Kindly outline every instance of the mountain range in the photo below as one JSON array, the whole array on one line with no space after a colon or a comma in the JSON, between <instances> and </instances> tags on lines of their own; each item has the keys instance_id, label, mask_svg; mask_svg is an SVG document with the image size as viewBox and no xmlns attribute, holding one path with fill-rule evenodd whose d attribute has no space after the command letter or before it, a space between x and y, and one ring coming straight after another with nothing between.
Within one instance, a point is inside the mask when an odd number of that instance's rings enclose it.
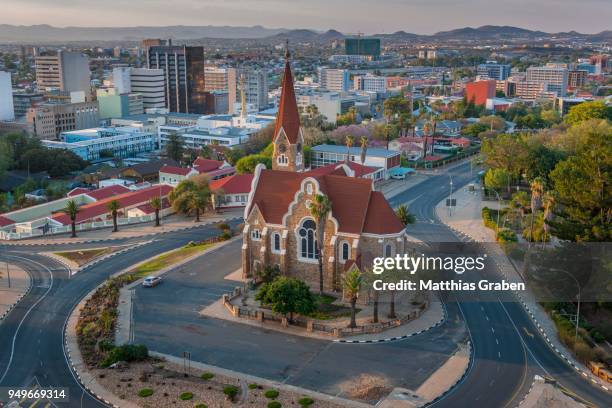
<instances>
[{"instance_id":1,"label":"mountain range","mask_svg":"<svg viewBox=\"0 0 612 408\"><path fill-rule=\"evenodd\" d=\"M264 39L272 41L288 39L295 42L311 42L322 43L346 37L340 32L335 30L321 31L306 29L269 28L257 26L173 26L155 27L151 26L131 27L55 27L48 25L21 26L5 24L0 24L0 43L45 43L78 41L138 41L145 38L169 38L187 40L208 38L225 39ZM465 40L523 40L562 38L574 38L598 42L612 40L612 29L595 34L584 34L573 31L557 33L550 33L509 26L500 26L486 25L477 28L467 27L447 31L443 31L430 35L423 35L399 31L389 34L380 34L376 36L388 41L412 41L417 40L430 41Z\"/></svg>"}]
</instances>

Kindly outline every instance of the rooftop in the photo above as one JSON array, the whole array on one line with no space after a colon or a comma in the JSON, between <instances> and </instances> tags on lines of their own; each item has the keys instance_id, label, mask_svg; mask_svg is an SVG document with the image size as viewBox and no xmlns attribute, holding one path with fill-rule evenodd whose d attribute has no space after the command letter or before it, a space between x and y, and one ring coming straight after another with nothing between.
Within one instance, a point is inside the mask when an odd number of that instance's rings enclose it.
<instances>
[{"instance_id":1,"label":"rooftop","mask_svg":"<svg viewBox=\"0 0 612 408\"><path fill-rule=\"evenodd\" d=\"M317 152L321 152L341 154L346 154L347 150L347 146L337 145L332 145L325 144L312 147L311 151ZM382 157L387 158L397 156L399 153L395 151L391 151L386 149L380 148L367 148L367 156L378 157ZM351 155L360 156L361 152L361 147L353 147L349 150Z\"/></svg>"}]
</instances>

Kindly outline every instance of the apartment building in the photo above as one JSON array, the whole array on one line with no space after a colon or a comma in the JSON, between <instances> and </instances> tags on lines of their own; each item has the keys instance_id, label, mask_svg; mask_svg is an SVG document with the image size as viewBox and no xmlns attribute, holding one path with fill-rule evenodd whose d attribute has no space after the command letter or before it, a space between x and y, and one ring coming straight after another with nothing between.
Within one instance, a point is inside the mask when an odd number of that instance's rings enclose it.
<instances>
[{"instance_id":1,"label":"apartment building","mask_svg":"<svg viewBox=\"0 0 612 408\"><path fill-rule=\"evenodd\" d=\"M99 125L99 105L97 100L92 102L68 103L61 103L57 104L49 103L42 104L29 110L26 117L32 127L34 136L44 140L57 140L62 132L84 129L94 127Z\"/></svg>"},{"instance_id":2,"label":"apartment building","mask_svg":"<svg viewBox=\"0 0 612 408\"><path fill-rule=\"evenodd\" d=\"M558 96L565 96L567 91L569 74L567 68L555 65L549 65L551 66L537 67L529 67L526 71L526 81L546 83L548 92L556 92Z\"/></svg>"},{"instance_id":3,"label":"apartment building","mask_svg":"<svg viewBox=\"0 0 612 408\"><path fill-rule=\"evenodd\" d=\"M87 56L80 53L60 50L53 55L44 55L35 57L35 65L37 86L40 90L57 89L62 92L69 94L71 92L84 92L88 96L90 92L90 75L89 60Z\"/></svg>"},{"instance_id":4,"label":"apartment building","mask_svg":"<svg viewBox=\"0 0 612 408\"><path fill-rule=\"evenodd\" d=\"M244 86L247 105L252 106L255 111L261 111L268 107L268 74L266 70L260 69L244 69L228 68L228 102L230 114L238 113L240 102L241 87Z\"/></svg>"},{"instance_id":5,"label":"apartment building","mask_svg":"<svg viewBox=\"0 0 612 408\"><path fill-rule=\"evenodd\" d=\"M166 91L164 69L154 69L127 67L117 67L113 69L113 83L119 94L128 94L133 93L142 95L142 103L144 109L165 108L166 104L165 91Z\"/></svg>"},{"instance_id":6,"label":"apartment building","mask_svg":"<svg viewBox=\"0 0 612 408\"><path fill-rule=\"evenodd\" d=\"M331 91L341 92L345 92L349 90L350 78L349 71L345 69L335 69L320 67L318 70L318 80L321 88Z\"/></svg>"}]
</instances>

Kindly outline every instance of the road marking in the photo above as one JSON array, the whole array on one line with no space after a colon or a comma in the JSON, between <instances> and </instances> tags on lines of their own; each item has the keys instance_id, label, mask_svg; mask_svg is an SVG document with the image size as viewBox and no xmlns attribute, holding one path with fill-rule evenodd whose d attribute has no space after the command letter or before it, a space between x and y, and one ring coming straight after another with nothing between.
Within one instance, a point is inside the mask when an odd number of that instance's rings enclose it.
<instances>
[{"instance_id":1,"label":"road marking","mask_svg":"<svg viewBox=\"0 0 612 408\"><path fill-rule=\"evenodd\" d=\"M498 358L502 359L501 358L501 352L498 351Z\"/></svg>"},{"instance_id":2,"label":"road marking","mask_svg":"<svg viewBox=\"0 0 612 408\"><path fill-rule=\"evenodd\" d=\"M528 334L528 336L533 338L535 336L530 332L528 331L526 327L523 326L522 328L524 331L527 336Z\"/></svg>"},{"instance_id":3,"label":"road marking","mask_svg":"<svg viewBox=\"0 0 612 408\"><path fill-rule=\"evenodd\" d=\"M497 338L495 340L497 345L499 345L499 342Z\"/></svg>"},{"instance_id":4,"label":"road marking","mask_svg":"<svg viewBox=\"0 0 612 408\"><path fill-rule=\"evenodd\" d=\"M9 361L3 374L0 378L0 382L1 384L8 373L10 368L14 355L16 340L20 329L23 323L30 313L47 295L50 291L54 283L53 279L53 275L51 271L43 265L35 261L22 257L14 255L6 255L6 256L20 259L37 264L41 266L48 271L51 279L51 283L48 288L42 296L28 309L17 327L13 336Z\"/></svg>"},{"instance_id":5,"label":"road marking","mask_svg":"<svg viewBox=\"0 0 612 408\"><path fill-rule=\"evenodd\" d=\"M491 330L494 334L495 332L495 331L493 327L491 327Z\"/></svg>"}]
</instances>

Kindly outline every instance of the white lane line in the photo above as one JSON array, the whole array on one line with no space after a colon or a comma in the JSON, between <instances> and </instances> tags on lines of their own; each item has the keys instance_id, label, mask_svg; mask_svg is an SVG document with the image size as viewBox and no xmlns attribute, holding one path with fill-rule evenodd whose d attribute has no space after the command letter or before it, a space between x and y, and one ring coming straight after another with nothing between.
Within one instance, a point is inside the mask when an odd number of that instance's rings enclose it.
<instances>
[{"instance_id":1,"label":"white lane line","mask_svg":"<svg viewBox=\"0 0 612 408\"><path fill-rule=\"evenodd\" d=\"M497 338L495 340L497 345L499 345L499 342Z\"/></svg>"}]
</instances>

